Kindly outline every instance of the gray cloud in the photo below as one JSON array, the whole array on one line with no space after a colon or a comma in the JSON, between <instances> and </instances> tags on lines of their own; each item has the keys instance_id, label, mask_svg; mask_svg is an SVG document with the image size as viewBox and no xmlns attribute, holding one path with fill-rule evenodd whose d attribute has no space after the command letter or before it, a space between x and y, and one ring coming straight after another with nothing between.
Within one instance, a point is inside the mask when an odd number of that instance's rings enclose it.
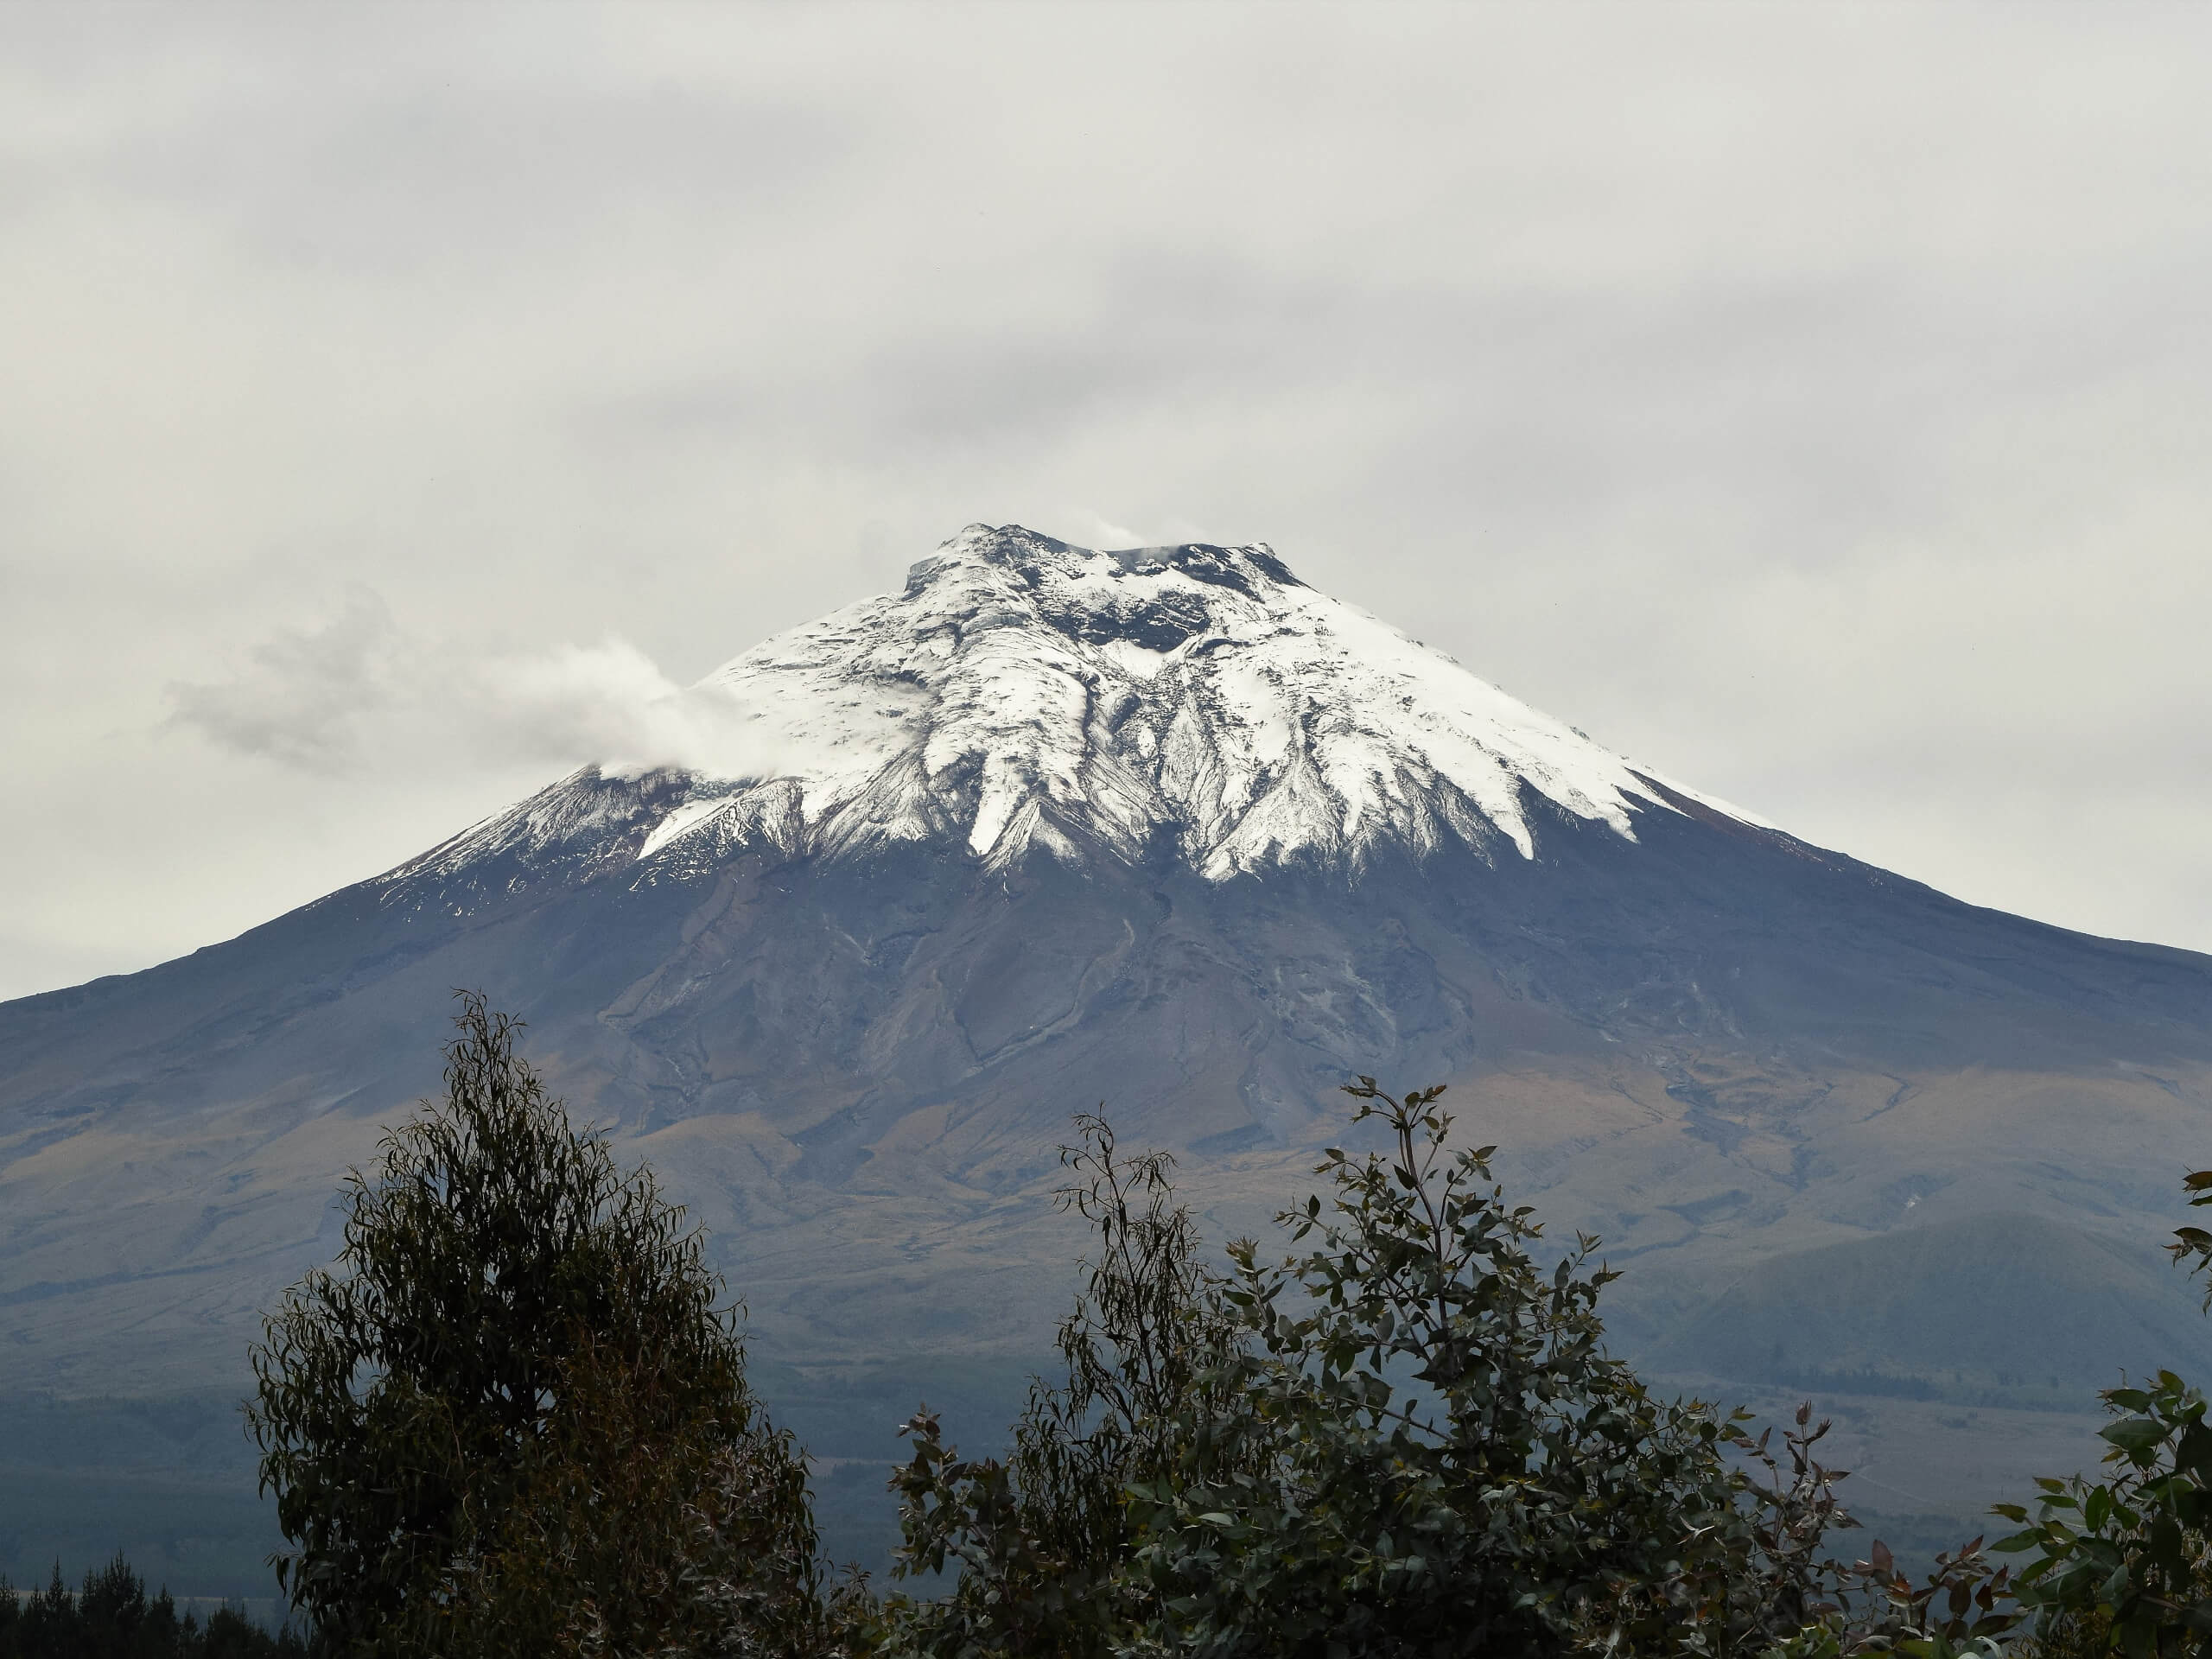
<instances>
[{"instance_id":1,"label":"gray cloud","mask_svg":"<svg viewBox=\"0 0 2212 1659\"><path fill-rule=\"evenodd\" d=\"M191 196L200 210L268 261L378 282L496 279L519 259L572 260L577 247L606 237L658 232L669 214L732 219L804 211L804 190L842 159L842 133L818 112L772 101L731 105L682 86L601 92L478 85L461 99L445 87L418 86L397 98L370 94L332 111L315 108L319 90L312 78L194 129L181 143L168 134L143 134L106 158L103 169L120 189L152 200Z\"/></svg>"},{"instance_id":2,"label":"gray cloud","mask_svg":"<svg viewBox=\"0 0 2212 1659\"><path fill-rule=\"evenodd\" d=\"M0 38L0 594L12 621L5 758L20 791L73 810L11 816L6 855L45 874L0 911L0 992L181 950L405 856L586 753L691 741L674 686L778 628L896 582L902 565L970 519L1020 520L1076 537L1269 539L1307 579L1399 622L1598 736L1804 832L1977 899L2090 928L2212 947L2212 879L2199 874L2212 664L2198 638L2212 586L2199 546L2212 513L2212 223L2200 211L2212 174L2212 20L2164 8L1631 6L466 7L391 23L381 7L15 10Z\"/></svg>"},{"instance_id":3,"label":"gray cloud","mask_svg":"<svg viewBox=\"0 0 2212 1659\"><path fill-rule=\"evenodd\" d=\"M189 728L220 750L308 774L394 775L411 767L442 770L500 761L565 769L594 760L619 765L709 764L719 740L719 705L677 686L636 645L613 635L588 645L568 643L488 654L471 638L404 633L380 595L358 586L345 594L335 615L316 626L283 626L245 652L235 672L214 680L171 684L167 726Z\"/></svg>"},{"instance_id":4,"label":"gray cloud","mask_svg":"<svg viewBox=\"0 0 2212 1659\"><path fill-rule=\"evenodd\" d=\"M340 614L319 626L283 629L251 650L241 670L228 677L203 683L177 682L168 687L174 724L195 729L217 746L238 754L261 757L311 772L334 771L356 758L362 721L389 706L404 671L400 645L389 607L370 589L357 588L346 594Z\"/></svg>"}]
</instances>

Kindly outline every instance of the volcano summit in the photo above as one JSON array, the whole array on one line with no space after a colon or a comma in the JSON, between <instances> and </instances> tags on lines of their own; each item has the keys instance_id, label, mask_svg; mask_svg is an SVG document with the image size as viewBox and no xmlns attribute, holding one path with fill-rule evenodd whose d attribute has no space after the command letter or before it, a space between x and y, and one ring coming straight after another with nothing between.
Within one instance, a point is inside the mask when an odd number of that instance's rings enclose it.
<instances>
[{"instance_id":1,"label":"volcano summit","mask_svg":"<svg viewBox=\"0 0 2212 1659\"><path fill-rule=\"evenodd\" d=\"M1069 1113L1105 1102L1128 1140L1171 1146L1215 1229L1258 1231L1343 1122L1335 1087L1356 1071L1413 1084L1449 1079L1470 1131L1557 1224L1592 1226L1630 1272L1616 1334L1675 1370L1785 1387L1819 1378L2025 1406L2084 1398L2115 1366L2209 1357L2188 1294L2150 1256L2212 1097L2212 958L2085 937L1969 906L1814 845L1611 753L1374 619L1306 588L1263 545L1084 550L1016 527L972 526L913 568L906 586L758 645L683 694L665 752L609 756L390 873L162 967L0 1007L0 1389L131 1392L234 1379L256 1306L332 1247L334 1182L434 1080L452 987L474 986L531 1022L530 1051L578 1114L612 1126L709 1225L762 1344L791 1357L1037 1351L1069 1287L1073 1238L1048 1203Z\"/></svg>"},{"instance_id":2,"label":"volcano summit","mask_svg":"<svg viewBox=\"0 0 2212 1659\"><path fill-rule=\"evenodd\" d=\"M707 677L688 699L702 760L653 796L637 861L693 872L754 849L842 861L908 843L962 849L990 870L1010 869L1040 850L1069 865L1107 859L1134 865L1164 849L1211 881L1295 865L1356 874L1385 852L1424 856L1450 844L1485 860L1536 853L1524 794L1634 841L1631 813L1681 794L1370 616L1307 588L1264 545L1084 550L1020 529L974 525L912 569L904 593L858 604L760 645ZM577 830L602 836L617 821L582 804L600 785L588 772L408 868L448 874L498 849L537 856Z\"/></svg>"}]
</instances>

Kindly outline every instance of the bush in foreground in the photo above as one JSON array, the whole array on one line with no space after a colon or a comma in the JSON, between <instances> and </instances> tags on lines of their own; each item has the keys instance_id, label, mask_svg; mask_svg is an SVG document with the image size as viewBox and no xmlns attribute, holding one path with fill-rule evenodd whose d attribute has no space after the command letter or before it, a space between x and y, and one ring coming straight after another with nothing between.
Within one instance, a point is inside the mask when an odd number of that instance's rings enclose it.
<instances>
[{"instance_id":1,"label":"bush in foreground","mask_svg":"<svg viewBox=\"0 0 2212 1659\"><path fill-rule=\"evenodd\" d=\"M831 1588L818 1561L802 1455L770 1426L746 1384L743 1349L700 1241L644 1171L620 1171L603 1135L575 1130L514 1048L516 1026L467 995L448 1055L445 1097L383 1139L376 1172L348 1178L340 1257L288 1291L251 1357L258 1386L246 1414L290 1551L277 1561L281 1582L327 1650L346 1655L834 1652L847 1596Z\"/></svg>"},{"instance_id":2,"label":"bush in foreground","mask_svg":"<svg viewBox=\"0 0 2212 1659\"><path fill-rule=\"evenodd\" d=\"M1189 1217L1173 1203L1163 1156L1119 1161L1103 1122L1085 1121L1086 1144L1065 1154L1084 1179L1065 1195L1099 1231L1088 1293L1060 1333L1069 1382L1034 1391L1007 1459L962 1459L926 1412L909 1425L916 1450L897 1482L906 1499L902 1575L961 1567L957 1587L938 1601L893 1603L892 1649L940 1658L1169 1652L1274 1659L1345 1655L1763 1654L1782 1647L1850 1649L1994 1637L2012 1624L1995 1579L1971 1550L1936 1587L1903 1586L1884 1556L1853 1569L1819 1559L1824 1533L1849 1523L1813 1450L1824 1429L1802 1412L1778 1459L1732 1415L1694 1401L1661 1401L1604 1348L1597 1300L1611 1279L1586 1237L1548 1266L1535 1256L1541 1228L1491 1179L1488 1148L1451 1153L1437 1088L1394 1100L1365 1077L1351 1091L1389 1133L1390 1151L1358 1158L1332 1150L1321 1167L1334 1190L1280 1217L1302 1251L1268 1265L1249 1239L1231 1246L1227 1275L1201 1267ZM1935 1602L1965 1584L1966 1612Z\"/></svg>"}]
</instances>

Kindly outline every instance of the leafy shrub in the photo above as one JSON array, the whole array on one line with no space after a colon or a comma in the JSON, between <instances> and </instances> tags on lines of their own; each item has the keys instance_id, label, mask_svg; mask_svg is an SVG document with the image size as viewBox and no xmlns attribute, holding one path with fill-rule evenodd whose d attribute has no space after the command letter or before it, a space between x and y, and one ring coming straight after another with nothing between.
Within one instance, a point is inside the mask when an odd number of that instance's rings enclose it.
<instances>
[{"instance_id":1,"label":"leafy shrub","mask_svg":"<svg viewBox=\"0 0 2212 1659\"><path fill-rule=\"evenodd\" d=\"M2138 1658L2212 1653L2212 1436L2203 1392L2163 1369L2145 1386L2114 1388L2101 1395L2114 1420L2102 1429L2107 1478L2040 1479L2033 1518L2025 1505L1999 1504L1997 1510L2020 1528L1993 1548L2027 1557L2018 1574L2018 1599L2037 1614L2037 1643L2054 1659L2119 1650ZM2171 1254L2194 1274L2212 1269L2212 1233L2186 1225L2177 1230ZM2193 1206L2212 1205L2212 1171L2190 1173L2183 1180Z\"/></svg>"},{"instance_id":2,"label":"leafy shrub","mask_svg":"<svg viewBox=\"0 0 2212 1659\"><path fill-rule=\"evenodd\" d=\"M818 1564L800 1453L769 1426L745 1382L743 1347L700 1243L644 1171L620 1172L602 1135L577 1132L514 1049L516 1025L466 995L447 1060L445 1098L383 1138L376 1174L348 1177L343 1246L335 1269L314 1271L286 1294L251 1356L258 1387L246 1414L290 1551L277 1560L280 1580L333 1651L368 1655L686 1651L804 1653L836 1646L833 1626L850 1599L830 1592Z\"/></svg>"},{"instance_id":3,"label":"leafy shrub","mask_svg":"<svg viewBox=\"0 0 2212 1659\"><path fill-rule=\"evenodd\" d=\"M1805 1457L1789 1484L1760 1486L1729 1455L1751 1448L1740 1421L1693 1401L1661 1401L1604 1348L1596 1301L1614 1273L1591 1264L1597 1241L1585 1236L1547 1271L1530 1253L1541 1231L1529 1208L1509 1205L1488 1172L1489 1147L1449 1154L1438 1088L1395 1099L1361 1078L1357 1119L1381 1118L1393 1150L1357 1158L1332 1148L1320 1167L1336 1190L1281 1218L1305 1252L1266 1267L1250 1240L1231 1246L1234 1281L1224 1294L1250 1337L1230 1379L1248 1408L1223 1424L1230 1455L1149 1493L1142 1563L1161 1599L1160 1640L1213 1655L1547 1653L1592 1643L1634 1650L1732 1650L1804 1624L1819 1595L1814 1552L1838 1515L1826 1471Z\"/></svg>"},{"instance_id":4,"label":"leafy shrub","mask_svg":"<svg viewBox=\"0 0 2212 1659\"><path fill-rule=\"evenodd\" d=\"M1161 1154L1122 1159L1103 1120L1082 1119L1083 1143L1063 1155L1083 1179L1062 1197L1096 1228L1102 1249L1060 1339L1068 1381L1034 1388L1007 1459L962 1459L925 1409L909 1424L915 1454L894 1482L905 1502L901 1575L959 1571L948 1596L889 1608L887 1650L951 1659L1003 1656L1164 1653L1239 1656L1840 1653L2002 1632L2001 1585L1973 1554L1946 1564L1949 1579L1916 1590L1897 1579L1884 1553L1854 1570L1818 1559L1824 1534L1849 1523L1814 1452L1827 1427L1802 1412L1777 1457L1739 1414L1656 1397L1603 1346L1597 1298L1611 1279L1586 1236L1547 1268L1533 1255L1541 1228L1491 1179L1488 1148L1449 1154L1439 1088L1395 1099L1361 1078L1357 1117L1381 1119L1393 1149L1363 1158L1332 1150L1319 1168L1335 1189L1280 1218L1304 1251L1266 1266L1251 1240L1231 1245L1228 1274L1205 1268Z\"/></svg>"},{"instance_id":5,"label":"leafy shrub","mask_svg":"<svg viewBox=\"0 0 2212 1659\"><path fill-rule=\"evenodd\" d=\"M1077 1118L1080 1145L1062 1149L1063 1162L1079 1177L1059 1198L1096 1230L1100 1252L1057 1342L1068 1370L1065 1384L1033 1383L1007 1459L962 1459L925 1408L906 1426L915 1452L893 1482L902 1500L901 1576L957 1571L958 1581L942 1600L896 1604L890 1649L954 1659L980 1654L1094 1656L1122 1650L1149 1617L1149 1600L1128 1568L1136 1540L1130 1493L1203 1465L1211 1429L1241 1408L1227 1392L1243 1333L1215 1277L1198 1262L1198 1236L1186 1211L1172 1204L1171 1156L1154 1151L1123 1159L1103 1117Z\"/></svg>"}]
</instances>

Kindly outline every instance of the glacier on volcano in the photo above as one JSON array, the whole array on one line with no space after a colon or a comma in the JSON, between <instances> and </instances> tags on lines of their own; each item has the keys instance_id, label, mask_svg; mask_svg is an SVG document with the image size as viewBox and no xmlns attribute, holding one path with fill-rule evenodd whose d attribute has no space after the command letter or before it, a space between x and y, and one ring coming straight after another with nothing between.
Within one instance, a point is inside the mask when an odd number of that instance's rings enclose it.
<instances>
[{"instance_id":1,"label":"glacier on volcano","mask_svg":"<svg viewBox=\"0 0 2212 1659\"><path fill-rule=\"evenodd\" d=\"M399 877L450 872L495 853L531 855L589 846L671 870L720 861L747 848L840 858L905 842L944 845L998 868L1039 850L1071 863L1102 855L1135 861L1164 837L1192 868L1213 881L1301 861L1356 870L1385 846L1421 856L1454 841L1493 861L1505 849L1535 856L1527 791L1634 841L1633 813L1694 803L1761 828L1764 821L1633 764L1471 674L1448 656L1301 583L1265 544L1084 550L1022 528L971 525L912 568L904 591L864 601L770 639L724 664L685 693L702 740L683 756L609 757L393 873Z\"/></svg>"}]
</instances>

